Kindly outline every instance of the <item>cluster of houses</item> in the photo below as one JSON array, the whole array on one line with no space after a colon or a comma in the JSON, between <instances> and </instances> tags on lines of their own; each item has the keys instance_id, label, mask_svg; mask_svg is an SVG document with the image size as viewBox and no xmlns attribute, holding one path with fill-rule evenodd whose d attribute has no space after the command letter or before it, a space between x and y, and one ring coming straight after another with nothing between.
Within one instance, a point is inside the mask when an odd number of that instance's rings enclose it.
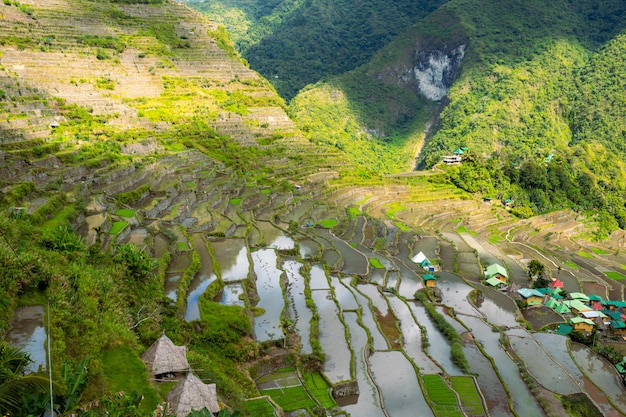
<instances>
[{"instance_id":1,"label":"cluster of houses","mask_svg":"<svg viewBox=\"0 0 626 417\"><path fill-rule=\"evenodd\" d=\"M564 283L557 278L551 282L548 288L519 288L516 293L525 307L545 306L568 318L567 323L559 326L558 333L566 335L573 331L592 332L595 328L609 335L626 338L626 302L620 301L605 300L601 297L596 295L588 295L578 292L573 292L564 296ZM506 268L498 264L491 264L485 270L485 283L492 287L503 290L508 288L509 277Z\"/></svg>"},{"instance_id":2,"label":"cluster of houses","mask_svg":"<svg viewBox=\"0 0 626 417\"><path fill-rule=\"evenodd\" d=\"M191 370L186 357L186 346L177 346L164 334L159 338L144 352L141 358L156 381L168 381L175 380L179 381L165 397L168 407L168 411L178 417L185 417L193 410L200 411L205 408L214 415L219 414L220 408L217 398L216 384L204 384Z\"/></svg>"}]
</instances>

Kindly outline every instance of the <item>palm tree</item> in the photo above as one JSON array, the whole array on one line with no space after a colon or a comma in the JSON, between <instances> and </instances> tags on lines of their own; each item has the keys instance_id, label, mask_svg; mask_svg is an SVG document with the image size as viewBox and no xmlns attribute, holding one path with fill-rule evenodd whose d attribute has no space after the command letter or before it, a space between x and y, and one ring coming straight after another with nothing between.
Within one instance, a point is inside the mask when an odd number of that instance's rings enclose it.
<instances>
[{"instance_id":1,"label":"palm tree","mask_svg":"<svg viewBox=\"0 0 626 417\"><path fill-rule=\"evenodd\" d=\"M9 345L6 341L2 340L0 343L0 414L4 415L6 414L10 415L18 413L22 408L24 399L29 395L39 392L48 392L49 386L49 378L44 373L35 373L25 374L27 367L32 361L27 353L18 348Z\"/></svg>"}]
</instances>

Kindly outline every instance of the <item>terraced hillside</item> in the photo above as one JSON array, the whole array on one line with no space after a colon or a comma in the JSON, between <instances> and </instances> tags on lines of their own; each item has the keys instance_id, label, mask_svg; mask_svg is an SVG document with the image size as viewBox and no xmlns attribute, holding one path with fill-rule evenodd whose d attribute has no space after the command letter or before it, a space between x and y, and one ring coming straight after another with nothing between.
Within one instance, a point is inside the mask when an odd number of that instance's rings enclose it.
<instances>
[{"instance_id":1,"label":"terraced hillside","mask_svg":"<svg viewBox=\"0 0 626 417\"><path fill-rule=\"evenodd\" d=\"M570 347L565 338L530 331L539 328L515 305L515 292L501 293L483 285L483 266L500 261L510 272L512 285L526 285L528 260L539 258L552 276L563 278L569 292L581 291L623 301L623 285L605 272L624 273L623 234L602 246L584 243L584 225L569 211L520 222L499 203L484 203L451 185L442 172L365 178L337 152L306 141L285 114L282 101L265 81L238 59L224 33L206 19L175 2L149 6L78 0L35 0L0 4L0 183L1 187L0 244L2 331L23 305L39 305L50 296L55 375L63 362L74 366L83 357L91 357L89 382L81 398L83 404L115 392L138 390L144 395L143 412L150 416L172 384L155 382L145 375L138 355L165 331L177 344L186 344L192 369L206 382L216 382L219 401L250 415L405 415L411 409L425 416L496 416L565 414L564 406L553 398L589 391L591 401L606 415L618 415L626 409L626 399L576 357L588 354L597 370L604 362L585 348ZM426 291L428 270L410 260L421 251L435 268L438 290ZM544 370L534 367L533 349L540 352ZM561 382L543 370L563 372Z\"/></svg>"}]
</instances>

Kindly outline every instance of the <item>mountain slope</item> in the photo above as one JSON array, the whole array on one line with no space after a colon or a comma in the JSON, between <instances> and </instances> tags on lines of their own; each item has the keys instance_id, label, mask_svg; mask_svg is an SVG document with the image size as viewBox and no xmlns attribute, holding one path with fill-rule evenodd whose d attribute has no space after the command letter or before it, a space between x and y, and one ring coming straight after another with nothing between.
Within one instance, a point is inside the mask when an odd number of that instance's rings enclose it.
<instances>
[{"instance_id":1,"label":"mountain slope","mask_svg":"<svg viewBox=\"0 0 626 417\"><path fill-rule=\"evenodd\" d=\"M515 196L520 207L539 213L562 207L594 208L609 212L614 221L603 222L608 230L624 225L623 204L605 204L623 194L604 186L607 176L593 163L586 164L583 156L592 153L576 146L579 126L578 111L583 90L593 91L596 84L606 86L609 91L620 91L624 74L619 62L607 76L579 76L588 72L587 61L597 54L601 45L620 32L625 24L625 7L622 2L608 1L600 9L591 2L526 2L510 1L503 9L501 2L450 1L378 52L369 64L301 93L291 104L293 117L302 125L310 125L312 119L324 123L324 114L342 111L324 98L334 88L334 95L349 97L343 120L350 120L354 131L371 132L370 142L412 144L425 133L427 137L417 161L419 167L429 168L440 161L442 156L460 147L471 148L477 170L471 171L471 164L450 170L451 179L468 191ZM589 177L592 191L585 196L567 195L558 184L542 186L546 181L520 182L515 167L526 160L537 166L552 154L560 155L566 162L570 175L567 181L575 185ZM611 173L621 185L624 172L619 151L613 156L601 149L619 150L622 142L619 118L624 102L610 95L611 110L603 114L614 121L603 121L604 129L603 146L595 139L586 145L601 148L593 159L616 167ZM302 106L297 103L306 98L308 102L327 103L323 113L314 113L315 106ZM600 114L595 96L588 105ZM616 129L611 136L606 129L607 124ZM338 125L330 131L342 132L342 126ZM471 185L460 177L473 178ZM396 90L395 94L387 94L388 89Z\"/></svg>"},{"instance_id":2,"label":"mountain slope","mask_svg":"<svg viewBox=\"0 0 626 417\"><path fill-rule=\"evenodd\" d=\"M228 29L239 35L235 39L243 56L249 61L252 67L270 80L282 97L289 100L303 87L331 75L337 75L366 63L374 53L415 22L440 6L446 0L422 0L418 2L405 0L387 1L342 0L330 1L323 0L267 2L261 1L247 2L231 1L205 2L189 1L190 5L207 13L210 17L223 20ZM241 27L241 19L244 15L246 24ZM233 13L236 18L229 18Z\"/></svg>"}]
</instances>

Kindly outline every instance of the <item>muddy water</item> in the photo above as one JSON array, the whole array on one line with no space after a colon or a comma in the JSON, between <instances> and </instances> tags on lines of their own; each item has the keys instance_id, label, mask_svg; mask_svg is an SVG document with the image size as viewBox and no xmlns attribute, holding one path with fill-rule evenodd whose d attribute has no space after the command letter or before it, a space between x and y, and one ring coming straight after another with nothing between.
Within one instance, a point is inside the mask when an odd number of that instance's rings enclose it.
<instances>
[{"instance_id":1,"label":"muddy water","mask_svg":"<svg viewBox=\"0 0 626 417\"><path fill-rule=\"evenodd\" d=\"M353 293L361 308L361 317L364 325L369 331L372 338L372 346L374 350L387 350L389 347L387 340L380 331L374 318L375 316L370 306L370 300L359 291L359 289L365 286L361 285L351 289L353 289Z\"/></svg>"},{"instance_id":2,"label":"muddy water","mask_svg":"<svg viewBox=\"0 0 626 417\"><path fill-rule=\"evenodd\" d=\"M541 385L550 390L559 394L570 394L580 392L581 390L572 377L568 374L564 368L554 361L550 355L542 347L525 329L517 329L507 333L512 346L516 353L525 363L529 372Z\"/></svg>"},{"instance_id":3,"label":"muddy water","mask_svg":"<svg viewBox=\"0 0 626 417\"><path fill-rule=\"evenodd\" d=\"M220 303L224 305L229 305L236 306L245 307L245 303L242 297L244 294L244 290L243 286L241 282L236 282L234 283L226 284L223 289L222 296Z\"/></svg>"},{"instance_id":4,"label":"muddy water","mask_svg":"<svg viewBox=\"0 0 626 417\"><path fill-rule=\"evenodd\" d=\"M42 370L47 368L46 363L47 363L46 346L47 338L44 325L45 313L43 306L30 306L16 308L11 326L5 336L5 340L10 344L27 352L33 362L26 368L31 372L36 372L41 368Z\"/></svg>"},{"instance_id":5,"label":"muddy water","mask_svg":"<svg viewBox=\"0 0 626 417\"><path fill-rule=\"evenodd\" d=\"M434 325L431 318L428 315L424 307L414 302L409 302L408 304L419 325L425 327L429 346L426 350L434 360L450 375L462 375L463 373L452 361L449 342Z\"/></svg>"},{"instance_id":6,"label":"muddy water","mask_svg":"<svg viewBox=\"0 0 626 417\"><path fill-rule=\"evenodd\" d=\"M296 331L300 337L302 346L301 353L308 354L312 353L312 348L310 342L310 321L312 317L312 312L306 304L306 298L304 294L305 288L305 278L301 275L300 271L302 264L293 260L288 260L282 265L287 277L288 287L288 296L290 300L290 311L292 319L295 323Z\"/></svg>"},{"instance_id":7,"label":"muddy water","mask_svg":"<svg viewBox=\"0 0 626 417\"><path fill-rule=\"evenodd\" d=\"M283 333L280 322L281 313L284 307L284 303L283 294L280 282L282 271L276 267L277 259L277 255L275 249L263 249L252 253L254 271L257 277L256 286L260 300L257 306L265 311L261 316L255 318L255 329L256 339L261 342L271 340L278 340L283 338Z\"/></svg>"},{"instance_id":8,"label":"muddy water","mask_svg":"<svg viewBox=\"0 0 626 417\"><path fill-rule=\"evenodd\" d=\"M590 350L586 346L576 343L572 343L571 348L571 352L574 359L578 365L594 384L600 388L611 400L614 406L626 415L626 393L614 366L609 363Z\"/></svg>"},{"instance_id":9,"label":"muddy water","mask_svg":"<svg viewBox=\"0 0 626 417\"><path fill-rule=\"evenodd\" d=\"M311 239L303 239L299 241L299 247L300 257L303 259L308 259L312 258L317 255L320 249L320 245L315 241Z\"/></svg>"},{"instance_id":10,"label":"muddy water","mask_svg":"<svg viewBox=\"0 0 626 417\"><path fill-rule=\"evenodd\" d=\"M362 285L358 287L361 292L370 300L373 306L382 316L386 316L389 311L389 307L386 299L382 295L379 291L377 286L371 285Z\"/></svg>"},{"instance_id":11,"label":"muddy water","mask_svg":"<svg viewBox=\"0 0 626 417\"><path fill-rule=\"evenodd\" d=\"M341 408L354 416L381 417L385 417L381 407L379 393L368 374L367 353L366 346L368 342L367 333L358 323L358 315L354 312L346 312L344 315L346 324L350 332L350 342L355 354L355 369L356 379L359 389L359 394L354 403L349 405L344 405Z\"/></svg>"},{"instance_id":12,"label":"muddy water","mask_svg":"<svg viewBox=\"0 0 626 417\"><path fill-rule=\"evenodd\" d=\"M323 268L320 264L314 264L311 268L310 275L310 281L309 283L311 290L320 289L329 289L330 287L325 272Z\"/></svg>"},{"instance_id":13,"label":"muddy water","mask_svg":"<svg viewBox=\"0 0 626 417\"><path fill-rule=\"evenodd\" d=\"M139 247L143 247L145 245L145 241L148 236L148 231L144 228L137 228L132 230L128 239L128 243L132 244Z\"/></svg>"},{"instance_id":14,"label":"muddy water","mask_svg":"<svg viewBox=\"0 0 626 417\"><path fill-rule=\"evenodd\" d=\"M513 393L512 398L515 411L521 416L544 416L544 413L537 401L531 393L520 375L518 367L502 348L499 341L500 334L492 331L491 327L477 317L461 316L460 318L466 326L470 328L474 337L482 346L485 351L494 361L497 365L501 377L511 393Z\"/></svg>"},{"instance_id":15,"label":"muddy water","mask_svg":"<svg viewBox=\"0 0 626 417\"><path fill-rule=\"evenodd\" d=\"M200 234L194 234L192 239L197 252L200 258L200 268L192 280L187 291L187 304L185 318L187 322L200 319L200 313L198 305L199 298L206 290L210 284L217 279L217 275L213 272L211 256L209 254L206 243Z\"/></svg>"},{"instance_id":16,"label":"muddy water","mask_svg":"<svg viewBox=\"0 0 626 417\"><path fill-rule=\"evenodd\" d=\"M240 281L248 278L250 264L248 258L248 252L244 239L224 239L211 242L215 250L215 256L221 268L221 277L226 282Z\"/></svg>"},{"instance_id":17,"label":"muddy water","mask_svg":"<svg viewBox=\"0 0 626 417\"><path fill-rule=\"evenodd\" d=\"M97 234L96 228L99 228L103 224L107 217L104 213L101 213L85 217L85 226L81 228L80 232L84 238L87 245L91 245L96 242L98 233Z\"/></svg>"},{"instance_id":18,"label":"muddy water","mask_svg":"<svg viewBox=\"0 0 626 417\"><path fill-rule=\"evenodd\" d=\"M319 318L319 340L323 350L326 355L326 360L324 364L324 373L330 382L333 384L343 381L347 381L353 379L350 372L351 356L351 352L345 337L345 328L338 315L340 313L337 306L333 300L330 291L326 290L313 290L312 297L318 310Z\"/></svg>"},{"instance_id":19,"label":"muddy water","mask_svg":"<svg viewBox=\"0 0 626 417\"><path fill-rule=\"evenodd\" d=\"M391 417L413 416L426 417L434 416L431 410L423 396L415 371L408 359L399 351L388 351L384 352L374 352L370 357L371 369L376 383L381 389L384 403L383 407Z\"/></svg>"},{"instance_id":20,"label":"muddy water","mask_svg":"<svg viewBox=\"0 0 626 417\"><path fill-rule=\"evenodd\" d=\"M325 264L332 268L334 266L338 263L340 259L340 255L339 254L336 250L332 249L326 249L323 254L323 258L322 259L324 263Z\"/></svg>"},{"instance_id":21,"label":"muddy water","mask_svg":"<svg viewBox=\"0 0 626 417\"><path fill-rule=\"evenodd\" d=\"M350 238L350 243L358 245L362 243L364 239L364 234L363 232L366 221L365 217L361 216L359 216L356 220L355 231L354 235Z\"/></svg>"},{"instance_id":22,"label":"muddy water","mask_svg":"<svg viewBox=\"0 0 626 417\"><path fill-rule=\"evenodd\" d=\"M403 348L409 358L418 366L420 373L427 374L439 373L443 370L437 366L426 354L422 348L421 330L412 315L411 311L405 302L394 296L388 297L389 303L393 311L399 322L403 338L402 342Z\"/></svg>"}]
</instances>

